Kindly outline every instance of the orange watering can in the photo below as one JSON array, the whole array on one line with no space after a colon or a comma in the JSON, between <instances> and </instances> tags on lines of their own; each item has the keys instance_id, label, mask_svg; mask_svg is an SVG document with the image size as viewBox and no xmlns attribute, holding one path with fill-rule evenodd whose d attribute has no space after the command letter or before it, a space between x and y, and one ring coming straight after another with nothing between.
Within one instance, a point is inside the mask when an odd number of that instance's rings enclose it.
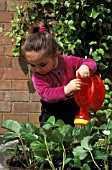
<instances>
[{"instance_id":1,"label":"orange watering can","mask_svg":"<svg viewBox=\"0 0 112 170\"><path fill-rule=\"evenodd\" d=\"M80 91L74 94L74 97L76 102L80 108L79 113L79 115L75 116L74 123L74 124L82 127L85 126L90 119L88 115L90 110L96 111L100 109L104 101L105 95L105 88L103 82L100 77L101 76L95 75L93 75L86 79L82 78L79 74L77 78L81 79L82 83L82 86Z\"/></svg>"}]
</instances>

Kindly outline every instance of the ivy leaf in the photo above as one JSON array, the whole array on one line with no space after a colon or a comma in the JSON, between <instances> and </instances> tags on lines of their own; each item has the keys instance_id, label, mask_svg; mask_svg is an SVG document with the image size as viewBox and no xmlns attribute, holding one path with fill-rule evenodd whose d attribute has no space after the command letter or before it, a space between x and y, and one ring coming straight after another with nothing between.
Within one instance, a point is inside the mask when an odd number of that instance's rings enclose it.
<instances>
[{"instance_id":1,"label":"ivy leaf","mask_svg":"<svg viewBox=\"0 0 112 170\"><path fill-rule=\"evenodd\" d=\"M12 51L15 57L16 56L17 56L20 51L20 48L17 48L17 47L12 50Z\"/></svg>"},{"instance_id":2,"label":"ivy leaf","mask_svg":"<svg viewBox=\"0 0 112 170\"><path fill-rule=\"evenodd\" d=\"M112 40L112 36L108 35L107 38L107 40Z\"/></svg>"},{"instance_id":3,"label":"ivy leaf","mask_svg":"<svg viewBox=\"0 0 112 170\"><path fill-rule=\"evenodd\" d=\"M97 61L101 60L101 58L98 54L97 51L94 51L92 54L94 60Z\"/></svg>"},{"instance_id":4,"label":"ivy leaf","mask_svg":"<svg viewBox=\"0 0 112 170\"><path fill-rule=\"evenodd\" d=\"M81 24L81 25L85 30L86 25L86 21L82 21Z\"/></svg>"},{"instance_id":5,"label":"ivy leaf","mask_svg":"<svg viewBox=\"0 0 112 170\"><path fill-rule=\"evenodd\" d=\"M92 41L88 44L90 45L97 44L97 42L96 41Z\"/></svg>"},{"instance_id":6,"label":"ivy leaf","mask_svg":"<svg viewBox=\"0 0 112 170\"><path fill-rule=\"evenodd\" d=\"M1 26L0 28L0 32L2 32L3 28Z\"/></svg>"},{"instance_id":7,"label":"ivy leaf","mask_svg":"<svg viewBox=\"0 0 112 170\"><path fill-rule=\"evenodd\" d=\"M104 50L101 48L95 50L97 51L97 52L103 55L104 54Z\"/></svg>"},{"instance_id":8,"label":"ivy leaf","mask_svg":"<svg viewBox=\"0 0 112 170\"><path fill-rule=\"evenodd\" d=\"M98 14L99 16L99 13L92 9L92 11L90 15L90 17L95 18L93 19L97 18Z\"/></svg>"},{"instance_id":9,"label":"ivy leaf","mask_svg":"<svg viewBox=\"0 0 112 170\"><path fill-rule=\"evenodd\" d=\"M43 5L50 2L49 1L49 0L42 0L41 4L43 4Z\"/></svg>"}]
</instances>

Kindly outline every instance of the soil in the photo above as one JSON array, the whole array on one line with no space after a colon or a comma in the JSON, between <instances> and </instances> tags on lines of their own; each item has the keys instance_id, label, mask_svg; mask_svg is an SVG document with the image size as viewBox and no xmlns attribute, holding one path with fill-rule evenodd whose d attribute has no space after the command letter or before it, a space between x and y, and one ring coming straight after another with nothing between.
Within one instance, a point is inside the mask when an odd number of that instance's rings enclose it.
<instances>
[{"instance_id":1,"label":"soil","mask_svg":"<svg viewBox=\"0 0 112 170\"><path fill-rule=\"evenodd\" d=\"M33 168L26 168L25 165L27 165L26 161L24 157L24 154L21 152L23 151L19 152L15 155L11 154L13 153L8 153L4 158L4 165L7 169L8 167L8 170L38 170L40 169L36 167L36 168L31 167ZM42 169L45 170L52 170L50 169Z\"/></svg>"}]
</instances>

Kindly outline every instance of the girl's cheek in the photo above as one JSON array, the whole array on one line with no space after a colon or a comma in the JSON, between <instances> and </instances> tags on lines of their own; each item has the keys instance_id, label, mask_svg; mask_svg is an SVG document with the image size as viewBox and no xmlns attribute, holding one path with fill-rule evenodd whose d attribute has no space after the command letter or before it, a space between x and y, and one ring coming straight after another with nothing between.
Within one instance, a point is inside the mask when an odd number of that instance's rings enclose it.
<instances>
[{"instance_id":1,"label":"girl's cheek","mask_svg":"<svg viewBox=\"0 0 112 170\"><path fill-rule=\"evenodd\" d=\"M35 68L31 68L32 73L33 72L36 72L36 69Z\"/></svg>"}]
</instances>

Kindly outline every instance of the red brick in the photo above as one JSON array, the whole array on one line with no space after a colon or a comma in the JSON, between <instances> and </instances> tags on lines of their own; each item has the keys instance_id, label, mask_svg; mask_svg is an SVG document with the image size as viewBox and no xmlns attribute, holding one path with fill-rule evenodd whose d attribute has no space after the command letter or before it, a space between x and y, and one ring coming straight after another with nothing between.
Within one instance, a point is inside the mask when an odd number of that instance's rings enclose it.
<instances>
[{"instance_id":1,"label":"red brick","mask_svg":"<svg viewBox=\"0 0 112 170\"><path fill-rule=\"evenodd\" d=\"M4 78L3 77L3 69L0 68L0 79Z\"/></svg>"},{"instance_id":2,"label":"red brick","mask_svg":"<svg viewBox=\"0 0 112 170\"><path fill-rule=\"evenodd\" d=\"M29 92L18 92L12 91L9 91L5 92L4 102L5 101L29 101Z\"/></svg>"},{"instance_id":3,"label":"red brick","mask_svg":"<svg viewBox=\"0 0 112 170\"><path fill-rule=\"evenodd\" d=\"M5 47L5 53L4 51L5 55L6 56L14 56L13 52L11 51L16 47L13 45L8 45L6 46Z\"/></svg>"},{"instance_id":4,"label":"red brick","mask_svg":"<svg viewBox=\"0 0 112 170\"><path fill-rule=\"evenodd\" d=\"M29 122L33 124L39 124L39 118L40 114L38 113L33 113L29 114Z\"/></svg>"},{"instance_id":5,"label":"red brick","mask_svg":"<svg viewBox=\"0 0 112 170\"><path fill-rule=\"evenodd\" d=\"M5 27L4 25L6 31L9 31L12 27L11 23L5 23Z\"/></svg>"},{"instance_id":6,"label":"red brick","mask_svg":"<svg viewBox=\"0 0 112 170\"><path fill-rule=\"evenodd\" d=\"M40 102L16 102L12 104L14 105L13 106L12 111L16 113L25 113L23 112L28 113L35 113L40 112Z\"/></svg>"},{"instance_id":7,"label":"red brick","mask_svg":"<svg viewBox=\"0 0 112 170\"><path fill-rule=\"evenodd\" d=\"M38 93L37 94L37 90L35 93L30 93L30 101L40 101L40 97Z\"/></svg>"},{"instance_id":8,"label":"red brick","mask_svg":"<svg viewBox=\"0 0 112 170\"><path fill-rule=\"evenodd\" d=\"M8 69L4 69L4 79L8 79L17 80L21 80L28 79L28 75L25 74L22 70Z\"/></svg>"},{"instance_id":9,"label":"red brick","mask_svg":"<svg viewBox=\"0 0 112 170\"><path fill-rule=\"evenodd\" d=\"M20 56L18 57L14 57L13 62L13 68L20 69L22 69L23 71L23 69L28 71L28 68L27 63L24 57L22 56L23 57Z\"/></svg>"},{"instance_id":10,"label":"red brick","mask_svg":"<svg viewBox=\"0 0 112 170\"><path fill-rule=\"evenodd\" d=\"M5 55L4 51L5 53L4 46L2 45L0 45L0 56L4 56Z\"/></svg>"},{"instance_id":11,"label":"red brick","mask_svg":"<svg viewBox=\"0 0 112 170\"><path fill-rule=\"evenodd\" d=\"M3 101L4 99L4 93L0 91L0 101Z\"/></svg>"},{"instance_id":12,"label":"red brick","mask_svg":"<svg viewBox=\"0 0 112 170\"><path fill-rule=\"evenodd\" d=\"M0 125L2 123L3 119L3 114L0 113Z\"/></svg>"},{"instance_id":13,"label":"red brick","mask_svg":"<svg viewBox=\"0 0 112 170\"><path fill-rule=\"evenodd\" d=\"M7 11L3 12L0 12L0 22L3 23L9 22L8 23L13 19L13 13L9 12L5 12Z\"/></svg>"},{"instance_id":14,"label":"red brick","mask_svg":"<svg viewBox=\"0 0 112 170\"><path fill-rule=\"evenodd\" d=\"M15 120L18 122L28 122L28 119L29 115L27 114L21 114L11 113L9 114L4 114L4 120L10 120L8 119Z\"/></svg>"},{"instance_id":15,"label":"red brick","mask_svg":"<svg viewBox=\"0 0 112 170\"><path fill-rule=\"evenodd\" d=\"M6 129L0 128L0 135L2 135L6 133L8 131Z\"/></svg>"},{"instance_id":16,"label":"red brick","mask_svg":"<svg viewBox=\"0 0 112 170\"><path fill-rule=\"evenodd\" d=\"M0 23L0 27L4 28L4 23Z\"/></svg>"},{"instance_id":17,"label":"red brick","mask_svg":"<svg viewBox=\"0 0 112 170\"><path fill-rule=\"evenodd\" d=\"M0 90L10 90L11 88L11 81L7 80L0 80Z\"/></svg>"},{"instance_id":18,"label":"red brick","mask_svg":"<svg viewBox=\"0 0 112 170\"><path fill-rule=\"evenodd\" d=\"M12 89L15 90L22 90L20 91L28 90L27 80L16 80L12 81Z\"/></svg>"},{"instance_id":19,"label":"red brick","mask_svg":"<svg viewBox=\"0 0 112 170\"><path fill-rule=\"evenodd\" d=\"M1 0L3 1L0 1L0 11L5 11L5 0Z\"/></svg>"},{"instance_id":20,"label":"red brick","mask_svg":"<svg viewBox=\"0 0 112 170\"><path fill-rule=\"evenodd\" d=\"M0 67L11 68L12 66L12 58L7 57L3 58L5 57L0 57Z\"/></svg>"},{"instance_id":21,"label":"red brick","mask_svg":"<svg viewBox=\"0 0 112 170\"><path fill-rule=\"evenodd\" d=\"M11 37L7 36L9 35L4 36L6 35L1 35L0 40L0 45L9 45L10 44L11 46L12 42Z\"/></svg>"},{"instance_id":22,"label":"red brick","mask_svg":"<svg viewBox=\"0 0 112 170\"><path fill-rule=\"evenodd\" d=\"M0 112L11 112L11 102L0 102Z\"/></svg>"}]
</instances>

